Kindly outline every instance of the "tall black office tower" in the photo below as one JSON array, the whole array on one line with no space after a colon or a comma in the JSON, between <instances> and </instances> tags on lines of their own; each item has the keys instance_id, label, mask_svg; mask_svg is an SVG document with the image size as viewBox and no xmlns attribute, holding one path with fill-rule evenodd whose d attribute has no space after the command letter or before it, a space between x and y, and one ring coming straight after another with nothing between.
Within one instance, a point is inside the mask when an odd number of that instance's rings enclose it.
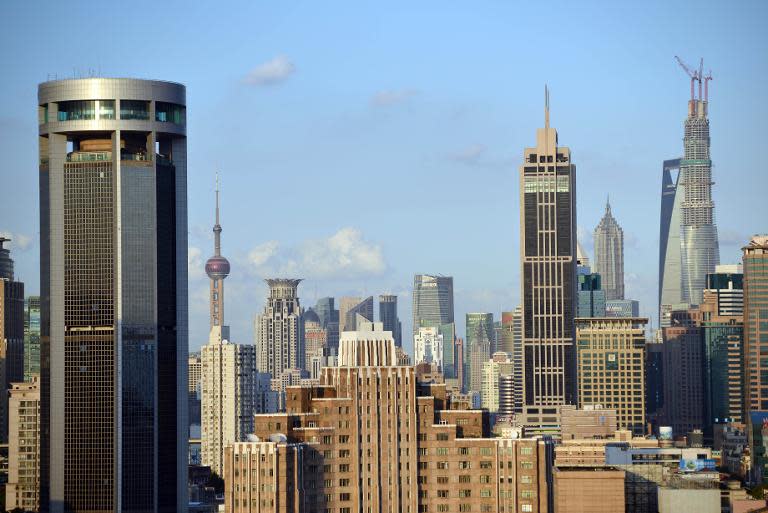
<instances>
[{"instance_id":1,"label":"tall black office tower","mask_svg":"<svg viewBox=\"0 0 768 513\"><path fill-rule=\"evenodd\" d=\"M185 86L176 83L129 79L92 78L46 82L38 88L41 264L41 510L55 512L175 512L187 510L187 219Z\"/></svg>"},{"instance_id":2,"label":"tall black office tower","mask_svg":"<svg viewBox=\"0 0 768 513\"><path fill-rule=\"evenodd\" d=\"M545 93L545 128L537 130L537 145L524 150L524 163L520 166L521 250L521 293L523 313L524 397L526 405L547 405L576 404L576 362L574 346L577 278L576 270L576 249L575 167L571 162L570 148L559 146L557 132L549 126L549 98Z\"/></svg>"}]
</instances>

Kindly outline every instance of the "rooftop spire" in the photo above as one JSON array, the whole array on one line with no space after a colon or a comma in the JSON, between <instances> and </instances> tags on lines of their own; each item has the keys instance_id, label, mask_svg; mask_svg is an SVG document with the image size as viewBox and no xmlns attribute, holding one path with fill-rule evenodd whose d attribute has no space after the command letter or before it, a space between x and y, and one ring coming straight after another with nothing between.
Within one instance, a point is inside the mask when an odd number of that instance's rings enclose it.
<instances>
[{"instance_id":1,"label":"rooftop spire","mask_svg":"<svg viewBox=\"0 0 768 513\"><path fill-rule=\"evenodd\" d=\"M215 224L213 228L215 239L215 255L220 257L221 251L220 237L222 229L220 225L219 208L219 176L217 171L216 175L216 179L215 194L216 199L215 218Z\"/></svg>"},{"instance_id":2,"label":"rooftop spire","mask_svg":"<svg viewBox=\"0 0 768 513\"><path fill-rule=\"evenodd\" d=\"M610 201L610 197L611 196L607 195L606 208L606 213L609 214L611 213Z\"/></svg>"},{"instance_id":3,"label":"rooftop spire","mask_svg":"<svg viewBox=\"0 0 768 513\"><path fill-rule=\"evenodd\" d=\"M545 83L545 128L549 129L549 93L547 85Z\"/></svg>"}]
</instances>

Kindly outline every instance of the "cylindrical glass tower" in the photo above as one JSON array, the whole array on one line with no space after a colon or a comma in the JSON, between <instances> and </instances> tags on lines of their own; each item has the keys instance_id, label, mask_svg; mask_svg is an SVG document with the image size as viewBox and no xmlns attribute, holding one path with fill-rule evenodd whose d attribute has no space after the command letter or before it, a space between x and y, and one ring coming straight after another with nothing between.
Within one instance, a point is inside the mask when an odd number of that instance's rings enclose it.
<instances>
[{"instance_id":1,"label":"cylindrical glass tower","mask_svg":"<svg viewBox=\"0 0 768 513\"><path fill-rule=\"evenodd\" d=\"M115 511L170 512L187 510L187 398L186 391L187 327L186 87L177 83L131 79L92 78L46 82L38 87L39 155L41 226L41 511Z\"/></svg>"}]
</instances>

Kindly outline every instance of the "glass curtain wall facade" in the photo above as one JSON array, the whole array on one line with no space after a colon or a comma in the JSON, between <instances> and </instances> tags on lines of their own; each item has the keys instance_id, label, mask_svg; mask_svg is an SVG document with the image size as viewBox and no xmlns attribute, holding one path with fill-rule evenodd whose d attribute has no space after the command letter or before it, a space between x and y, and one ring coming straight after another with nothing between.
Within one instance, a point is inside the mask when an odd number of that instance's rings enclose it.
<instances>
[{"instance_id":1,"label":"glass curtain wall facade","mask_svg":"<svg viewBox=\"0 0 768 513\"><path fill-rule=\"evenodd\" d=\"M28 382L32 380L32 375L40 375L40 296L29 296L25 302L24 335L24 381Z\"/></svg>"},{"instance_id":2,"label":"glass curtain wall facade","mask_svg":"<svg viewBox=\"0 0 768 513\"><path fill-rule=\"evenodd\" d=\"M454 322L453 278L449 276L429 275L415 275L413 289L413 335L417 333L419 327L423 325L421 321L426 321L427 325L449 324Z\"/></svg>"},{"instance_id":3,"label":"glass curtain wall facade","mask_svg":"<svg viewBox=\"0 0 768 513\"><path fill-rule=\"evenodd\" d=\"M128 79L94 78L45 82L38 87L39 118L41 246L41 510L59 512L170 512L187 510L187 252L185 87L177 83ZM173 103L182 114L175 122L157 122L152 115L158 102Z\"/></svg>"},{"instance_id":4,"label":"glass curtain wall facade","mask_svg":"<svg viewBox=\"0 0 768 513\"><path fill-rule=\"evenodd\" d=\"M708 103L706 99L691 99L689 103L688 114L684 127L684 156L680 164L680 179L685 187L681 206L682 222L682 302L696 305L701 304L702 292L706 285L706 275L714 272L719 262L719 246L717 230L714 217L714 202L712 196L712 163L710 157L710 133L707 115Z\"/></svg>"},{"instance_id":5,"label":"glass curtain wall facade","mask_svg":"<svg viewBox=\"0 0 768 513\"><path fill-rule=\"evenodd\" d=\"M397 313L397 295L379 295L379 321L382 322L385 331L391 331L395 340L396 347L402 347L401 330L401 325Z\"/></svg>"},{"instance_id":6,"label":"glass curtain wall facade","mask_svg":"<svg viewBox=\"0 0 768 513\"><path fill-rule=\"evenodd\" d=\"M659 317L662 327L668 326L669 316L672 306L682 304L682 262L680 233L682 219L681 215L682 201L684 194L684 186L680 179L680 158L663 161L660 221L659 272L658 289Z\"/></svg>"}]
</instances>

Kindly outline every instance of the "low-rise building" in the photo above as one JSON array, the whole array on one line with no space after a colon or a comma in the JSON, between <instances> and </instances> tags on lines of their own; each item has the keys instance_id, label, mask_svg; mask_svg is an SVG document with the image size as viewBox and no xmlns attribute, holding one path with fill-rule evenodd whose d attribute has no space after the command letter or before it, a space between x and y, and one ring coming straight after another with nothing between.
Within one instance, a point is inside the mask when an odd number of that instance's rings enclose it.
<instances>
[{"instance_id":1,"label":"low-rise building","mask_svg":"<svg viewBox=\"0 0 768 513\"><path fill-rule=\"evenodd\" d=\"M715 472L703 472L691 474L676 473L666 482L658 487L658 513L678 513L686 511L698 513L721 513L721 495L719 487L719 475Z\"/></svg>"},{"instance_id":2,"label":"low-rise building","mask_svg":"<svg viewBox=\"0 0 768 513\"><path fill-rule=\"evenodd\" d=\"M558 467L553 471L554 497L554 512L559 513L625 513L625 471L608 467L598 468L576 467Z\"/></svg>"}]
</instances>

